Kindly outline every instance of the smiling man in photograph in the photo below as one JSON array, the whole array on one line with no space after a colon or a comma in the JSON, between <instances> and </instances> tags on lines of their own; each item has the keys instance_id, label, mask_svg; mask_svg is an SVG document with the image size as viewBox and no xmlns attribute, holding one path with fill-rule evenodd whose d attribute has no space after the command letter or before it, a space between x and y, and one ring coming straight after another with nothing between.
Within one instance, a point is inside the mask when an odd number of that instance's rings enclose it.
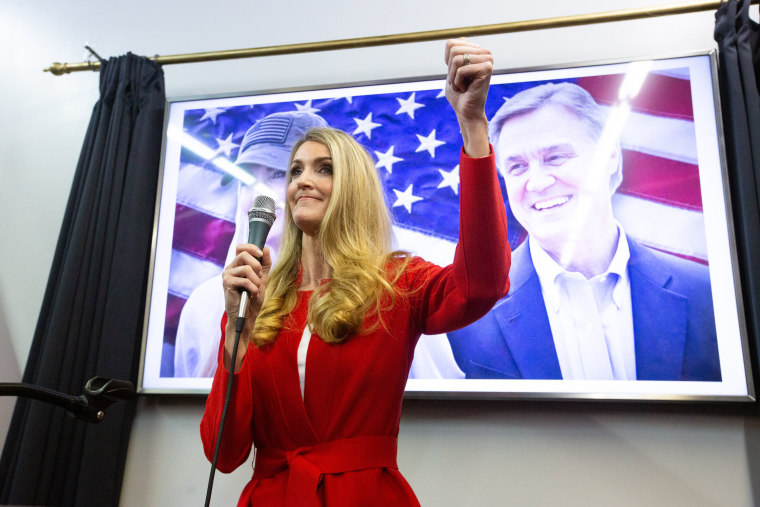
<instances>
[{"instance_id":1,"label":"smiling man in photograph","mask_svg":"<svg viewBox=\"0 0 760 507\"><path fill-rule=\"evenodd\" d=\"M457 364L468 378L599 380L686 380L721 381L721 377L708 267L648 248L628 236L613 215L612 198L622 180L622 158L619 140L604 133L606 115L586 90L572 83L546 84L524 90L505 102L490 121L490 136L513 214L528 233L528 238L513 252L510 293L479 321L448 336Z\"/></svg>"}]
</instances>

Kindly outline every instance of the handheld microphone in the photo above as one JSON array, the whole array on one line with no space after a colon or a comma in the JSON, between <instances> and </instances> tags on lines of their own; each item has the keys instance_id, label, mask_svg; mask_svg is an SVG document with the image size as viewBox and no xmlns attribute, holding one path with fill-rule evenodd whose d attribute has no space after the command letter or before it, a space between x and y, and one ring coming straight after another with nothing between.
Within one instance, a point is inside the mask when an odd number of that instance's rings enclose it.
<instances>
[{"instance_id":1,"label":"handheld microphone","mask_svg":"<svg viewBox=\"0 0 760 507\"><path fill-rule=\"evenodd\" d=\"M258 195L254 200L248 213L249 225L249 232L248 243L252 244L262 249L263 248L270 230L276 218L275 211L275 203L272 198L264 195ZM242 328L242 321L244 321L249 294L244 290L241 295L237 325Z\"/></svg>"},{"instance_id":2,"label":"handheld microphone","mask_svg":"<svg viewBox=\"0 0 760 507\"><path fill-rule=\"evenodd\" d=\"M248 295L247 291L242 291L238 315L236 322L236 333L228 379L226 395L218 431L216 444L207 489L205 507L209 507L215 472L218 460L224 426L228 410L234 379L235 363L238 351L240 335L244 326ZM275 203L273 199L267 196L260 195L255 198L248 213L249 223L249 235L248 242L262 249L275 218Z\"/></svg>"}]
</instances>

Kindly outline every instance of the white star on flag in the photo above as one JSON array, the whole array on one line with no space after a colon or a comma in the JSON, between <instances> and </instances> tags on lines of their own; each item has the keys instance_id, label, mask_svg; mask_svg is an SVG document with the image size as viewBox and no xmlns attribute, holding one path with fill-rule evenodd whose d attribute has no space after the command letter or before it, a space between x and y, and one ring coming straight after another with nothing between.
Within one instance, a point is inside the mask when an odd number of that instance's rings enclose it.
<instances>
[{"instance_id":1,"label":"white star on flag","mask_svg":"<svg viewBox=\"0 0 760 507\"><path fill-rule=\"evenodd\" d=\"M372 113L370 112L363 120L358 118L354 118L354 120L358 125L352 134L355 136L359 133L364 133L367 137L371 139L371 130L378 127L382 124L372 122Z\"/></svg>"},{"instance_id":2,"label":"white star on flag","mask_svg":"<svg viewBox=\"0 0 760 507\"><path fill-rule=\"evenodd\" d=\"M228 137L223 140L218 138L214 138L218 144L218 147L216 151L217 154L223 152L227 158L230 158L232 150L240 146L240 145L232 141L233 134L231 132Z\"/></svg>"},{"instance_id":3,"label":"white star on flag","mask_svg":"<svg viewBox=\"0 0 760 507\"><path fill-rule=\"evenodd\" d=\"M211 119L212 123L215 124L218 115L225 111L224 109L216 108L206 108L203 116L202 116L199 121L202 121L206 119Z\"/></svg>"},{"instance_id":4,"label":"white star on flag","mask_svg":"<svg viewBox=\"0 0 760 507\"><path fill-rule=\"evenodd\" d=\"M384 167L389 173L392 173L392 167L394 163L402 161L404 159L394 156L394 146L391 146L388 151L384 153L376 151L373 153L378 157L378 161L374 167L378 168Z\"/></svg>"},{"instance_id":5,"label":"white star on flag","mask_svg":"<svg viewBox=\"0 0 760 507\"><path fill-rule=\"evenodd\" d=\"M420 142L420 146L414 152L419 152L425 150L427 150L431 156L431 157L435 157L435 148L446 143L442 141L438 141L435 137L436 131L434 128L427 137L415 134Z\"/></svg>"},{"instance_id":6,"label":"white star on flag","mask_svg":"<svg viewBox=\"0 0 760 507\"><path fill-rule=\"evenodd\" d=\"M394 207L402 206L406 208L407 212L411 214L411 210L412 204L418 201L422 200L422 198L412 194L413 190L413 184L410 184L404 192L401 192L393 188L393 190L397 197L397 199L393 206Z\"/></svg>"},{"instance_id":7,"label":"white star on flag","mask_svg":"<svg viewBox=\"0 0 760 507\"><path fill-rule=\"evenodd\" d=\"M450 187L458 196L458 189L460 181L459 172L460 167L458 164L452 171L448 172L440 169L438 170L441 175L443 179L437 188Z\"/></svg>"},{"instance_id":8,"label":"white star on flag","mask_svg":"<svg viewBox=\"0 0 760 507\"><path fill-rule=\"evenodd\" d=\"M422 104L415 102L415 98L416 92L412 92L411 96L406 100L399 98L395 99L400 103L400 108L396 111L396 115L404 113L407 113L411 119L414 119L414 114L415 110L425 106Z\"/></svg>"},{"instance_id":9,"label":"white star on flag","mask_svg":"<svg viewBox=\"0 0 760 507\"><path fill-rule=\"evenodd\" d=\"M440 98L445 97L445 88L443 88L436 97L436 98Z\"/></svg>"},{"instance_id":10,"label":"white star on flag","mask_svg":"<svg viewBox=\"0 0 760 507\"><path fill-rule=\"evenodd\" d=\"M310 99L304 104L295 104L295 108L296 107L298 111L301 111L315 114L321 110L313 107L312 106L312 99Z\"/></svg>"}]
</instances>

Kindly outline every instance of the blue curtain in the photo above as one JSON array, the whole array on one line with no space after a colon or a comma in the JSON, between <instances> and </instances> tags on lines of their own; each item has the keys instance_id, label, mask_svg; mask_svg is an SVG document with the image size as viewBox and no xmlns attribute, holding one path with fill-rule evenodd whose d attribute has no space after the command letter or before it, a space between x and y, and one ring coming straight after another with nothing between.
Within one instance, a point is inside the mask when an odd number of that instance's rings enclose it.
<instances>
[{"instance_id":1,"label":"blue curtain","mask_svg":"<svg viewBox=\"0 0 760 507\"><path fill-rule=\"evenodd\" d=\"M131 54L101 62L100 98L94 108L77 167L33 341L22 381L73 395L81 394L87 380L95 375L137 382L143 318L160 156L165 100L163 70L149 59ZM112 405L102 423L95 425L71 418L59 407L18 398L0 462L0 503L19 505L118 505L126 453L134 412L134 402Z\"/></svg>"}]
</instances>

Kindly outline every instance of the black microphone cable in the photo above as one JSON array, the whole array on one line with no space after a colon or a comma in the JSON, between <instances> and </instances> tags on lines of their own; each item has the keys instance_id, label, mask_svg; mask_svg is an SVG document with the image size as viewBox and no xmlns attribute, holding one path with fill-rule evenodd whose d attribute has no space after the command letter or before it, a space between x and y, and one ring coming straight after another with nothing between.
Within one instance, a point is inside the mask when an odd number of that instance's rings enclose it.
<instances>
[{"instance_id":1,"label":"black microphone cable","mask_svg":"<svg viewBox=\"0 0 760 507\"><path fill-rule=\"evenodd\" d=\"M239 346L240 335L246 318L238 316L236 322L236 333L231 362L225 399L216 442L210 473L206 496L205 507L209 507L211 495L222 439L223 429L229 406L234 377L237 353Z\"/></svg>"},{"instance_id":2,"label":"black microphone cable","mask_svg":"<svg viewBox=\"0 0 760 507\"><path fill-rule=\"evenodd\" d=\"M214 454L211 467L205 503L205 507L209 507L211 495L222 439L223 430L229 406L234 378L235 367L240 337L245 321L248 293L243 290L241 297L238 314L236 321L236 331L224 404L218 431ZM275 201L267 196L256 196L248 213L249 223L249 243L263 248L270 229L275 219Z\"/></svg>"}]
</instances>

